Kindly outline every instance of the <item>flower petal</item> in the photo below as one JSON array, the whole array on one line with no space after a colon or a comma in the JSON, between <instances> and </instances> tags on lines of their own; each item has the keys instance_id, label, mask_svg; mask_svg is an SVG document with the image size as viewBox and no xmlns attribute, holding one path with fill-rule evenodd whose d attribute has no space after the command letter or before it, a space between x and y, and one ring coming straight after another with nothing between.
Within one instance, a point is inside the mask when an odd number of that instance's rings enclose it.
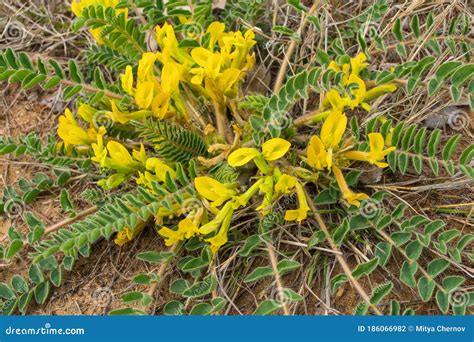
<instances>
[{"instance_id":1,"label":"flower petal","mask_svg":"<svg viewBox=\"0 0 474 342\"><path fill-rule=\"evenodd\" d=\"M265 159L269 161L273 161L278 159L284 156L289 149L291 145L291 143L284 139L278 138L274 138L265 142L262 146L262 153Z\"/></svg>"},{"instance_id":2,"label":"flower petal","mask_svg":"<svg viewBox=\"0 0 474 342\"><path fill-rule=\"evenodd\" d=\"M230 166L235 167L241 166L246 164L249 162L259 154L258 150L254 148L240 148L231 153L228 157L228 162Z\"/></svg>"}]
</instances>

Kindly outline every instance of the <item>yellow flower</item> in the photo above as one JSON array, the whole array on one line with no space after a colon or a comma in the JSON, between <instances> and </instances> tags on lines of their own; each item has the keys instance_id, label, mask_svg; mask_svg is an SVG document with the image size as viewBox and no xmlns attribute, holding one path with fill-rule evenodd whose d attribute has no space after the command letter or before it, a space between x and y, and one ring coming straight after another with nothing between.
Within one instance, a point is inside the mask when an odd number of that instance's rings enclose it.
<instances>
[{"instance_id":1,"label":"yellow flower","mask_svg":"<svg viewBox=\"0 0 474 342\"><path fill-rule=\"evenodd\" d=\"M368 65L369 64L364 62L368 59L364 53L359 53L355 58L351 58L350 60L351 68L351 74L357 76L358 76L361 70L365 69Z\"/></svg>"},{"instance_id":2,"label":"yellow flower","mask_svg":"<svg viewBox=\"0 0 474 342\"><path fill-rule=\"evenodd\" d=\"M118 142L114 141L109 141L107 144L107 149L109 153L110 157L104 162L104 166L117 171L125 174L129 173L134 172L142 167L141 163L133 159L129 152L123 145Z\"/></svg>"},{"instance_id":3,"label":"yellow flower","mask_svg":"<svg viewBox=\"0 0 474 342\"><path fill-rule=\"evenodd\" d=\"M203 235L205 235L209 234L218 230L222 223L228 216L232 216L234 209L233 210L234 204L230 201L229 201L220 209L214 219L205 224L200 227L199 228L199 233Z\"/></svg>"},{"instance_id":4,"label":"yellow flower","mask_svg":"<svg viewBox=\"0 0 474 342\"><path fill-rule=\"evenodd\" d=\"M125 124L132 120L138 120L143 119L151 115L152 113L151 111L143 110L131 112L122 112L115 103L114 101L111 101L112 112L110 114L111 118L114 122L118 122L122 124Z\"/></svg>"},{"instance_id":5,"label":"yellow flower","mask_svg":"<svg viewBox=\"0 0 474 342\"><path fill-rule=\"evenodd\" d=\"M206 31L209 35L208 49L213 52L216 43L219 39L220 40L224 33L225 29L225 24L220 22L215 22L211 23L208 27Z\"/></svg>"},{"instance_id":6,"label":"yellow flower","mask_svg":"<svg viewBox=\"0 0 474 342\"><path fill-rule=\"evenodd\" d=\"M155 84L151 81L146 81L148 82L139 83L135 94L135 101L138 106L143 109L149 109L153 101L154 97L154 88Z\"/></svg>"},{"instance_id":7,"label":"yellow flower","mask_svg":"<svg viewBox=\"0 0 474 342\"><path fill-rule=\"evenodd\" d=\"M122 87L129 95L133 96L135 92L134 91L133 87L134 79L132 68L130 65L126 67L126 73L120 76Z\"/></svg>"},{"instance_id":8,"label":"yellow flower","mask_svg":"<svg viewBox=\"0 0 474 342\"><path fill-rule=\"evenodd\" d=\"M347 98L341 98L340 94L339 93L336 89L331 89L325 96L323 103L324 106L330 105L331 106L333 111L342 111L347 104Z\"/></svg>"},{"instance_id":9,"label":"yellow flower","mask_svg":"<svg viewBox=\"0 0 474 342\"><path fill-rule=\"evenodd\" d=\"M158 234L162 236L165 240L165 245L167 246L171 246L183 240L184 240L185 234L186 233L181 230L174 230L166 227L162 227L158 232Z\"/></svg>"},{"instance_id":10,"label":"yellow flower","mask_svg":"<svg viewBox=\"0 0 474 342\"><path fill-rule=\"evenodd\" d=\"M329 149L336 149L339 145L343 135L346 129L347 123L347 116L340 111L333 111L326 119L321 129L321 140L325 147Z\"/></svg>"},{"instance_id":11,"label":"yellow flower","mask_svg":"<svg viewBox=\"0 0 474 342\"><path fill-rule=\"evenodd\" d=\"M306 196L304 190L302 186L299 182L296 182L295 186L299 205L299 208L295 210L287 210L285 214L285 220L288 221L296 221L299 223L305 219L307 218L307 213L310 209L307 203Z\"/></svg>"},{"instance_id":12,"label":"yellow flower","mask_svg":"<svg viewBox=\"0 0 474 342\"><path fill-rule=\"evenodd\" d=\"M239 196L234 197L234 201L235 205L234 204L234 209L236 209L240 206L245 207L248 203L249 201L255 194L260 188L260 187L264 180L263 177L256 182L247 190L246 189L245 193Z\"/></svg>"},{"instance_id":13,"label":"yellow flower","mask_svg":"<svg viewBox=\"0 0 474 342\"><path fill-rule=\"evenodd\" d=\"M370 106L364 102L366 95L366 86L363 80L357 76L353 74L351 74L348 80L348 84L355 84L358 86L355 88L351 88L350 93L352 96L352 98L348 98L347 105L352 109L353 109L360 105L366 110L370 110Z\"/></svg>"},{"instance_id":14,"label":"yellow flower","mask_svg":"<svg viewBox=\"0 0 474 342\"><path fill-rule=\"evenodd\" d=\"M369 198L369 196L364 193L355 193L350 190L341 171L337 166L333 165L332 168L334 174L336 178L336 180L341 191L344 199L350 204L359 207L360 205L360 201Z\"/></svg>"},{"instance_id":15,"label":"yellow flower","mask_svg":"<svg viewBox=\"0 0 474 342\"><path fill-rule=\"evenodd\" d=\"M157 55L151 52L147 52L142 55L142 57L139 62L138 69L137 78L138 78L137 82L140 83L151 81L155 81L154 70L155 63L157 59Z\"/></svg>"},{"instance_id":16,"label":"yellow flower","mask_svg":"<svg viewBox=\"0 0 474 342\"><path fill-rule=\"evenodd\" d=\"M292 145L287 141L280 138L274 138L269 140L262 145L262 153L260 153L254 148L242 148L238 149L231 153L228 157L228 161L229 165L235 167L242 166L253 160L257 166L263 173L267 173L270 170L265 160L270 161L274 161L284 156L290 147Z\"/></svg>"},{"instance_id":17,"label":"yellow flower","mask_svg":"<svg viewBox=\"0 0 474 342\"><path fill-rule=\"evenodd\" d=\"M237 193L234 190L230 189L228 184L227 186L212 178L203 176L195 178L194 183L196 189L200 195L212 202L212 207L218 207Z\"/></svg>"},{"instance_id":18,"label":"yellow flower","mask_svg":"<svg viewBox=\"0 0 474 342\"><path fill-rule=\"evenodd\" d=\"M77 122L72 113L69 109L66 109L64 115L59 117L59 124L57 132L60 138L65 142L66 146L70 145L79 146L89 146L96 140L97 132L94 128L87 129L87 131L80 126Z\"/></svg>"},{"instance_id":19,"label":"yellow flower","mask_svg":"<svg viewBox=\"0 0 474 342\"><path fill-rule=\"evenodd\" d=\"M77 113L80 118L89 123L93 123L94 116L97 111L96 109L84 103L81 103L78 108L78 109Z\"/></svg>"},{"instance_id":20,"label":"yellow flower","mask_svg":"<svg viewBox=\"0 0 474 342\"><path fill-rule=\"evenodd\" d=\"M282 174L279 178L275 185L275 191L278 193L286 194L290 192L290 190L294 188L298 180L294 177L286 174Z\"/></svg>"},{"instance_id":21,"label":"yellow flower","mask_svg":"<svg viewBox=\"0 0 474 342\"><path fill-rule=\"evenodd\" d=\"M264 195L263 201L262 202L260 206L256 208L257 211L261 211L261 214L265 216L266 215L270 212L272 204L273 204L274 200L273 196L274 194L273 189L274 191L274 175L269 175L264 177L264 181L260 186L260 190Z\"/></svg>"},{"instance_id":22,"label":"yellow flower","mask_svg":"<svg viewBox=\"0 0 474 342\"><path fill-rule=\"evenodd\" d=\"M199 230L195 223L190 218L186 218L182 220L181 220L178 225L178 230L183 232L185 237L188 239L198 234L199 234Z\"/></svg>"},{"instance_id":23,"label":"yellow flower","mask_svg":"<svg viewBox=\"0 0 474 342\"><path fill-rule=\"evenodd\" d=\"M210 248L213 254L217 253L220 247L227 243L228 239L228 232L230 227L233 211L232 207L227 211L225 213L221 219L220 227L218 233L214 236L205 240L210 244Z\"/></svg>"},{"instance_id":24,"label":"yellow flower","mask_svg":"<svg viewBox=\"0 0 474 342\"><path fill-rule=\"evenodd\" d=\"M131 241L143 230L147 223L148 222L142 221L141 220L136 224L135 228L131 229L128 227L126 227L122 230L118 232L115 240L114 241L118 246L122 246L126 243Z\"/></svg>"},{"instance_id":25,"label":"yellow flower","mask_svg":"<svg viewBox=\"0 0 474 342\"><path fill-rule=\"evenodd\" d=\"M384 84L370 89L367 91L364 99L365 101L369 101L376 98L388 93L394 92L397 88L397 86L393 84L389 83L388 84Z\"/></svg>"},{"instance_id":26,"label":"yellow flower","mask_svg":"<svg viewBox=\"0 0 474 342\"><path fill-rule=\"evenodd\" d=\"M262 148L262 153L265 159L269 161L273 161L279 159L284 156L291 146L290 142L280 138L273 138L263 143Z\"/></svg>"},{"instance_id":27,"label":"yellow flower","mask_svg":"<svg viewBox=\"0 0 474 342\"><path fill-rule=\"evenodd\" d=\"M249 162L254 158L260 154L257 149L253 148L240 148L231 153L228 158L228 162L230 166L235 167L243 166Z\"/></svg>"},{"instance_id":28,"label":"yellow flower","mask_svg":"<svg viewBox=\"0 0 474 342\"><path fill-rule=\"evenodd\" d=\"M328 163L327 162L327 158L328 154L321 140L318 136L313 136L310 141L307 151L307 163L311 166L316 169L321 170L327 167Z\"/></svg>"},{"instance_id":29,"label":"yellow flower","mask_svg":"<svg viewBox=\"0 0 474 342\"><path fill-rule=\"evenodd\" d=\"M104 189L109 190L114 188L118 186L124 182L127 178L127 175L126 175L122 173L116 173L105 179L100 180L97 184Z\"/></svg>"},{"instance_id":30,"label":"yellow flower","mask_svg":"<svg viewBox=\"0 0 474 342\"><path fill-rule=\"evenodd\" d=\"M199 234L199 230L195 223L189 218L185 218L179 222L177 231L166 227L161 228L158 232L161 236L165 238L165 246L171 246L185 239L189 239L195 235Z\"/></svg>"},{"instance_id":31,"label":"yellow flower","mask_svg":"<svg viewBox=\"0 0 474 342\"><path fill-rule=\"evenodd\" d=\"M90 159L95 162L99 163L100 167L105 167L105 161L108 153L106 149L104 147L103 138L103 134L97 134L96 141L97 142L92 144L92 148L94 153L94 156Z\"/></svg>"},{"instance_id":32,"label":"yellow flower","mask_svg":"<svg viewBox=\"0 0 474 342\"><path fill-rule=\"evenodd\" d=\"M389 164L380 162L382 160L391 152L397 148L393 147L390 147L384 150L385 144L382 134L378 133L368 133L370 152L354 151L345 152L344 156L349 159L353 160L366 161L370 163L379 167L383 168L388 166Z\"/></svg>"}]
</instances>

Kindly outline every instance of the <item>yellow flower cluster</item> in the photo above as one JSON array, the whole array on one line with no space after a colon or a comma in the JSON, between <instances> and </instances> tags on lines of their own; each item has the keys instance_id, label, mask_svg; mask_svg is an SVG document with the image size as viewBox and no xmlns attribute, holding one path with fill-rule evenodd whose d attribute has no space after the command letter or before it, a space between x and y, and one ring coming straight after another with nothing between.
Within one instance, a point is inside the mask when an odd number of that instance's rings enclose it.
<instances>
[{"instance_id":1,"label":"yellow flower cluster","mask_svg":"<svg viewBox=\"0 0 474 342\"><path fill-rule=\"evenodd\" d=\"M237 93L237 85L252 67L255 61L255 56L249 52L255 43L253 32L249 30L243 34L239 32L225 32L225 24L218 22L213 22L207 29L202 40L201 46L193 48L184 48L179 46L179 42L172 26L166 23L156 28L156 40L161 51L156 53L149 52L144 53L139 63L136 75L134 75L132 66L127 66L125 72L121 77L122 88L130 95L134 97L136 105L143 110L150 110L159 118L171 116L178 112L187 118L183 100L180 95L180 85L189 87L207 98L222 104L226 97L235 97ZM158 74L157 63L161 65L161 74Z\"/></svg>"},{"instance_id":2,"label":"yellow flower cluster","mask_svg":"<svg viewBox=\"0 0 474 342\"><path fill-rule=\"evenodd\" d=\"M347 127L347 116L340 111L333 111L326 119L321 128L320 137L316 135L312 136L307 151L307 164L317 170L322 170L327 169L333 171L344 198L348 203L359 206L361 200L368 198L366 194L361 193L357 194L352 192L347 185L339 166L344 164L346 160L355 160L368 162L382 168L389 165L381 162L387 154L396 149L392 147L385 149L385 143L383 137L380 133L371 133L368 135L370 148L369 152L350 150L352 141L348 140L345 143L341 144L342 139Z\"/></svg>"}]
</instances>

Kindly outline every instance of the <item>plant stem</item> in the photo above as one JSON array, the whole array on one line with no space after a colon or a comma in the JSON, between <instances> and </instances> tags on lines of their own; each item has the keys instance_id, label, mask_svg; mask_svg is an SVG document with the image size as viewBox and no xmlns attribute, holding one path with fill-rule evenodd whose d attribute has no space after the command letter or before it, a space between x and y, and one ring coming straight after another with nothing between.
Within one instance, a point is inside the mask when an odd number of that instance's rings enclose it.
<instances>
[{"instance_id":1,"label":"plant stem","mask_svg":"<svg viewBox=\"0 0 474 342\"><path fill-rule=\"evenodd\" d=\"M266 245L271 264L275 278L275 280L280 299L280 300L285 317L286 316L290 315L290 313L286 303L285 304L284 290L283 285L281 281L281 279L279 275L277 266L278 262L272 245L268 242L266 242Z\"/></svg>"},{"instance_id":2,"label":"plant stem","mask_svg":"<svg viewBox=\"0 0 474 342\"><path fill-rule=\"evenodd\" d=\"M229 123L226 116L225 115L222 110L221 105L221 104L216 101L212 101L214 109L216 119L217 129L219 134L224 140L226 142L230 144L232 141L232 136L229 130Z\"/></svg>"}]
</instances>

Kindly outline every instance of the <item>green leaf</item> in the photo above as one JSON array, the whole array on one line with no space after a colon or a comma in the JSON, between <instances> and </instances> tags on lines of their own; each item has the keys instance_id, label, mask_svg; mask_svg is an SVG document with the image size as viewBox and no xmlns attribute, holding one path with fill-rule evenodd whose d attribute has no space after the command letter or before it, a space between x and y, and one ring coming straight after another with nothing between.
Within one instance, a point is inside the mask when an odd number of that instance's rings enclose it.
<instances>
[{"instance_id":1,"label":"green leaf","mask_svg":"<svg viewBox=\"0 0 474 342\"><path fill-rule=\"evenodd\" d=\"M328 54L323 50L318 48L316 51L316 61L323 66L328 66L331 60Z\"/></svg>"},{"instance_id":2,"label":"green leaf","mask_svg":"<svg viewBox=\"0 0 474 342\"><path fill-rule=\"evenodd\" d=\"M373 291L371 296L370 299L371 304L376 305L380 304L380 303L391 291L393 287L393 283L392 282L388 282L386 283L376 287Z\"/></svg>"},{"instance_id":3,"label":"green leaf","mask_svg":"<svg viewBox=\"0 0 474 342\"><path fill-rule=\"evenodd\" d=\"M440 141L441 137L441 133L442 133L440 129L435 129L430 136L428 143L428 153L429 157L435 157L436 151L437 151L437 147Z\"/></svg>"},{"instance_id":4,"label":"green leaf","mask_svg":"<svg viewBox=\"0 0 474 342\"><path fill-rule=\"evenodd\" d=\"M133 291L129 292L122 294L121 298L124 303L129 303L133 302L142 301L144 297L145 293L144 293L137 291Z\"/></svg>"},{"instance_id":5,"label":"green leaf","mask_svg":"<svg viewBox=\"0 0 474 342\"><path fill-rule=\"evenodd\" d=\"M265 277L273 275L273 271L271 267L258 267L248 275L244 280L246 282L252 282L257 281Z\"/></svg>"},{"instance_id":6,"label":"green leaf","mask_svg":"<svg viewBox=\"0 0 474 342\"><path fill-rule=\"evenodd\" d=\"M57 267L56 269L51 272L50 279L52 283L55 287L60 287L62 282L63 276L63 268L61 267Z\"/></svg>"},{"instance_id":7,"label":"green leaf","mask_svg":"<svg viewBox=\"0 0 474 342\"><path fill-rule=\"evenodd\" d=\"M281 308L282 306L280 302L273 300L263 300L258 306L254 312L253 315L269 315L275 312Z\"/></svg>"},{"instance_id":8,"label":"green leaf","mask_svg":"<svg viewBox=\"0 0 474 342\"><path fill-rule=\"evenodd\" d=\"M15 297L15 295L14 293L6 283L0 283L0 298L3 298L7 300Z\"/></svg>"},{"instance_id":9,"label":"green leaf","mask_svg":"<svg viewBox=\"0 0 474 342\"><path fill-rule=\"evenodd\" d=\"M247 238L244 245L240 251L239 254L240 256L245 257L249 256L255 248L257 248L262 242L260 236L256 234L251 236Z\"/></svg>"},{"instance_id":10,"label":"green leaf","mask_svg":"<svg viewBox=\"0 0 474 342\"><path fill-rule=\"evenodd\" d=\"M447 161L447 160L451 159L451 158L457 147L461 139L461 134L456 134L449 139L444 148L442 154L443 160Z\"/></svg>"},{"instance_id":11,"label":"green leaf","mask_svg":"<svg viewBox=\"0 0 474 342\"><path fill-rule=\"evenodd\" d=\"M397 19L393 25L392 28L392 32L397 40L401 42L402 41L404 40L402 32L401 23L401 22L400 18L397 18Z\"/></svg>"},{"instance_id":12,"label":"green leaf","mask_svg":"<svg viewBox=\"0 0 474 342\"><path fill-rule=\"evenodd\" d=\"M188 261L185 263L180 267L182 271L187 272L191 272L202 269L204 267L208 266L209 264L209 262L202 259L203 258L198 257L197 258L193 258Z\"/></svg>"},{"instance_id":13,"label":"green leaf","mask_svg":"<svg viewBox=\"0 0 474 342\"><path fill-rule=\"evenodd\" d=\"M411 28L415 36L415 37L419 38L421 35L420 28L419 19L418 15L414 15L411 20L410 25Z\"/></svg>"},{"instance_id":14,"label":"green leaf","mask_svg":"<svg viewBox=\"0 0 474 342\"><path fill-rule=\"evenodd\" d=\"M144 261L154 263L165 263L172 259L174 256L174 254L170 252L162 252L148 251L146 252L138 253L137 258Z\"/></svg>"},{"instance_id":15,"label":"green leaf","mask_svg":"<svg viewBox=\"0 0 474 342\"><path fill-rule=\"evenodd\" d=\"M392 246L390 243L386 242L381 242L376 245L375 250L375 255L378 259L379 265L380 266L384 267L387 263L391 255L392 251Z\"/></svg>"},{"instance_id":16,"label":"green leaf","mask_svg":"<svg viewBox=\"0 0 474 342\"><path fill-rule=\"evenodd\" d=\"M38 265L34 264L33 264L30 266L29 273L28 272L30 280L35 284L38 284L44 282L44 278L43 274Z\"/></svg>"},{"instance_id":17,"label":"green leaf","mask_svg":"<svg viewBox=\"0 0 474 342\"><path fill-rule=\"evenodd\" d=\"M35 287L34 292L35 299L38 304L43 304L45 303L50 291L50 285L49 281L45 281L45 282L40 283Z\"/></svg>"},{"instance_id":18,"label":"green leaf","mask_svg":"<svg viewBox=\"0 0 474 342\"><path fill-rule=\"evenodd\" d=\"M66 211L71 218L75 216L76 214L73 204L68 191L66 189L62 189L60 195L60 204L63 210Z\"/></svg>"},{"instance_id":19,"label":"green leaf","mask_svg":"<svg viewBox=\"0 0 474 342\"><path fill-rule=\"evenodd\" d=\"M442 220L438 219L431 222L425 226L424 233L426 235L431 235L438 231L440 229L445 226L445 222Z\"/></svg>"},{"instance_id":20,"label":"green leaf","mask_svg":"<svg viewBox=\"0 0 474 342\"><path fill-rule=\"evenodd\" d=\"M440 258L438 259L433 260L428 264L427 269L427 271L429 275L433 278L434 278L445 270L446 270L449 265L449 261Z\"/></svg>"},{"instance_id":21,"label":"green leaf","mask_svg":"<svg viewBox=\"0 0 474 342\"><path fill-rule=\"evenodd\" d=\"M334 294L338 288L344 284L348 279L346 274L342 273L337 275L331 279L330 284L331 293Z\"/></svg>"},{"instance_id":22,"label":"green leaf","mask_svg":"<svg viewBox=\"0 0 474 342\"><path fill-rule=\"evenodd\" d=\"M6 252L5 257L6 259L10 259L16 255L16 253L20 251L23 246L23 241L20 239L16 239L12 241Z\"/></svg>"},{"instance_id":23,"label":"green leaf","mask_svg":"<svg viewBox=\"0 0 474 342\"><path fill-rule=\"evenodd\" d=\"M396 232L391 234L391 238L395 243L397 247L399 247L401 246L411 239L411 233L405 232Z\"/></svg>"},{"instance_id":24,"label":"green leaf","mask_svg":"<svg viewBox=\"0 0 474 342\"><path fill-rule=\"evenodd\" d=\"M435 74L436 78L440 83L447 78L452 74L461 66L462 62L458 61L448 61L439 66Z\"/></svg>"},{"instance_id":25,"label":"green leaf","mask_svg":"<svg viewBox=\"0 0 474 342\"><path fill-rule=\"evenodd\" d=\"M405 261L402 266L401 270L400 271L400 280L408 286L411 287L415 287L416 285L416 281L414 276L417 270L418 266L416 262L413 262Z\"/></svg>"},{"instance_id":26,"label":"green leaf","mask_svg":"<svg viewBox=\"0 0 474 342\"><path fill-rule=\"evenodd\" d=\"M282 275L300 267L301 265L298 261L286 259L285 259L278 262L277 269L279 274Z\"/></svg>"},{"instance_id":27,"label":"green leaf","mask_svg":"<svg viewBox=\"0 0 474 342\"><path fill-rule=\"evenodd\" d=\"M377 257L376 257L371 260L367 262L360 264L353 270L352 275L355 279L357 279L365 275L367 275L371 273L377 266L379 261Z\"/></svg>"},{"instance_id":28,"label":"green leaf","mask_svg":"<svg viewBox=\"0 0 474 342\"><path fill-rule=\"evenodd\" d=\"M19 294L25 293L29 291L29 287L27 282L26 281L22 276L18 275L14 275L11 280L11 285L14 290Z\"/></svg>"},{"instance_id":29,"label":"green leaf","mask_svg":"<svg viewBox=\"0 0 474 342\"><path fill-rule=\"evenodd\" d=\"M174 280L172 284L170 286L170 290L172 293L179 294L183 294L190 286L189 282L187 280L179 278L179 279Z\"/></svg>"},{"instance_id":30,"label":"green leaf","mask_svg":"<svg viewBox=\"0 0 474 342\"><path fill-rule=\"evenodd\" d=\"M176 300L173 300L169 302L164 306L163 311L164 315L169 316L179 316L184 314L185 313L184 308L184 304Z\"/></svg>"},{"instance_id":31,"label":"green leaf","mask_svg":"<svg viewBox=\"0 0 474 342\"><path fill-rule=\"evenodd\" d=\"M417 240L414 240L405 247L405 251L407 255L410 260L417 260L421 254L423 249L423 247L421 243Z\"/></svg>"},{"instance_id":32,"label":"green leaf","mask_svg":"<svg viewBox=\"0 0 474 342\"><path fill-rule=\"evenodd\" d=\"M473 78L474 74L474 64L468 64L463 66L456 70L451 79L452 85L455 87L459 87L463 85L464 83Z\"/></svg>"},{"instance_id":33,"label":"green leaf","mask_svg":"<svg viewBox=\"0 0 474 342\"><path fill-rule=\"evenodd\" d=\"M461 276L449 276L443 279L443 286L448 292L452 291L456 289L465 282L465 278Z\"/></svg>"},{"instance_id":34,"label":"green leaf","mask_svg":"<svg viewBox=\"0 0 474 342\"><path fill-rule=\"evenodd\" d=\"M209 275L202 281L196 283L186 290L183 294L183 296L193 298L198 298L209 294L216 288L217 284L217 280L214 276L210 275Z\"/></svg>"},{"instance_id":35,"label":"green leaf","mask_svg":"<svg viewBox=\"0 0 474 342\"><path fill-rule=\"evenodd\" d=\"M304 299L303 296L302 296L293 290L289 288L284 288L283 291L285 301L292 302L297 301L301 301Z\"/></svg>"},{"instance_id":36,"label":"green leaf","mask_svg":"<svg viewBox=\"0 0 474 342\"><path fill-rule=\"evenodd\" d=\"M146 315L146 313L144 311L133 308L118 308L120 309L115 309L110 311L108 314L111 316L131 316L142 315Z\"/></svg>"},{"instance_id":37,"label":"green leaf","mask_svg":"<svg viewBox=\"0 0 474 342\"><path fill-rule=\"evenodd\" d=\"M333 236L334 243L338 246L340 246L344 240L346 236L349 232L350 230L350 226L347 221L348 220L344 220L336 230L334 231Z\"/></svg>"},{"instance_id":38,"label":"green leaf","mask_svg":"<svg viewBox=\"0 0 474 342\"><path fill-rule=\"evenodd\" d=\"M435 286L435 282L431 279L427 279L427 278L423 276L419 278L418 285L418 291L423 302L428 302L432 296Z\"/></svg>"},{"instance_id":39,"label":"green leaf","mask_svg":"<svg viewBox=\"0 0 474 342\"><path fill-rule=\"evenodd\" d=\"M189 315L202 316L210 315L213 311L213 306L207 303L200 303L198 304L196 304L191 310Z\"/></svg>"},{"instance_id":40,"label":"green leaf","mask_svg":"<svg viewBox=\"0 0 474 342\"><path fill-rule=\"evenodd\" d=\"M438 290L436 294L436 301L442 313L445 314L448 312L449 306L449 299L448 294L443 292L440 290Z\"/></svg>"}]
</instances>

